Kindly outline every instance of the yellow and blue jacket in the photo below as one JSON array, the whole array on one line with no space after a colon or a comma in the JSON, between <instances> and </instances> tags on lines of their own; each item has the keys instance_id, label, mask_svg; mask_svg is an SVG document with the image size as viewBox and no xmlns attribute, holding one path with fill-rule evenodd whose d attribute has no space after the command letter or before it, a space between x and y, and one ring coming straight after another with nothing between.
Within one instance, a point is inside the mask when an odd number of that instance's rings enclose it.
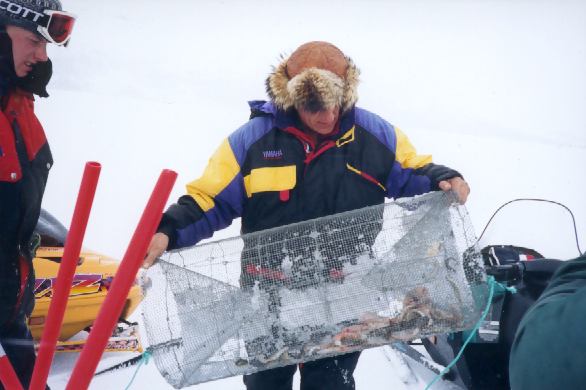
<instances>
[{"instance_id":1,"label":"yellow and blue jacket","mask_svg":"<svg viewBox=\"0 0 586 390\"><path fill-rule=\"evenodd\" d=\"M254 101L249 103L252 111L251 119L227 138L214 153L202 176L187 185L187 193L165 212L158 231L167 234L170 239L169 249L190 246L212 235L214 231L227 227L234 218L242 217L242 233L248 233L382 203L387 198L408 197L438 189L439 181L462 175L456 171L433 163L430 155L418 155L406 136L402 132L380 117L363 109L354 107L340 117L338 131L316 144L303 130L295 110L279 111L271 102Z\"/></svg>"}]
</instances>

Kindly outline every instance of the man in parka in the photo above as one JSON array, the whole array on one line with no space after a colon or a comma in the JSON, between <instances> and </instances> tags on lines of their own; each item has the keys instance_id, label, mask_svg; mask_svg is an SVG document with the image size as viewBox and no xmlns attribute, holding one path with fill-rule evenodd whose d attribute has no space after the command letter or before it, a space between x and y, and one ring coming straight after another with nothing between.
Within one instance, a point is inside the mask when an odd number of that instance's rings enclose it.
<instances>
[{"instance_id":1,"label":"man in parka","mask_svg":"<svg viewBox=\"0 0 586 390\"><path fill-rule=\"evenodd\" d=\"M32 237L39 216L41 204L49 171L54 163L43 128L34 113L34 94L47 98L46 87L52 74L52 66L47 54L47 42L63 46L68 42L75 18L70 14L63 12L59 0L0 0L0 99L1 103L0 122L0 343L14 368L24 388L28 388L35 360L34 346L27 322L34 305L34 271L32 262L36 245Z\"/></svg>"},{"instance_id":2,"label":"man in parka","mask_svg":"<svg viewBox=\"0 0 586 390\"><path fill-rule=\"evenodd\" d=\"M459 173L449 168L432 163L431 156L419 155L402 132L380 117L356 106L359 71L351 59L335 46L326 42L310 42L301 46L275 68L265 82L270 101L250 101L251 119L227 138L212 157L202 176L187 185L187 194L165 212L159 227L150 244L144 265L149 267L163 251L193 245L228 225L237 217L242 217L242 233L248 233L383 203L386 198L406 197L437 190L454 191L462 203L466 200L470 189ZM360 353L343 355L300 364L302 390L355 389L353 374ZM259 372L243 378L248 389L290 390L297 366L293 365Z\"/></svg>"}]
</instances>

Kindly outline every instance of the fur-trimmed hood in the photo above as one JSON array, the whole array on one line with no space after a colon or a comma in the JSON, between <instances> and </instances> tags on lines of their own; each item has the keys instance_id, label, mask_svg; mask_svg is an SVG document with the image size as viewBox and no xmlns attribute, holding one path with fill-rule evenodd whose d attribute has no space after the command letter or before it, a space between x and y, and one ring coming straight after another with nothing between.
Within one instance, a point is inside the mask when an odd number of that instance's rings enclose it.
<instances>
[{"instance_id":1,"label":"fur-trimmed hood","mask_svg":"<svg viewBox=\"0 0 586 390\"><path fill-rule=\"evenodd\" d=\"M284 58L279 65L275 67L266 80L266 89L269 96L279 109L287 110L293 107L297 109L303 109L314 112L334 107L340 107L342 112L346 112L355 104L358 99L357 87L359 82L359 71L351 59L336 47L328 42L315 41L307 43L301 46L288 58Z\"/></svg>"}]
</instances>

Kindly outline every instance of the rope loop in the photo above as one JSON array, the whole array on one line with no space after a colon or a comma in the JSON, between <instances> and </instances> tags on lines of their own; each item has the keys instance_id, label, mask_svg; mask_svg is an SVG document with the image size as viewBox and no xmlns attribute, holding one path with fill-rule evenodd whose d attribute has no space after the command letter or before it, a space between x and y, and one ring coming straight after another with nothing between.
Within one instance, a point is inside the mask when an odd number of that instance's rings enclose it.
<instances>
[{"instance_id":1,"label":"rope loop","mask_svg":"<svg viewBox=\"0 0 586 390\"><path fill-rule=\"evenodd\" d=\"M490 275L487 279L487 281L489 288L489 292L487 301L486 306L480 318L477 322L462 346L459 352L453 360L438 374L434 378L425 388L425 390L429 390L433 384L437 381L453 367L458 361L461 357L466 347L475 335L488 314L492 301L494 294L495 289L497 286L502 288L507 291L513 294L517 292L516 288L506 286L501 283L496 281L494 277Z\"/></svg>"}]
</instances>

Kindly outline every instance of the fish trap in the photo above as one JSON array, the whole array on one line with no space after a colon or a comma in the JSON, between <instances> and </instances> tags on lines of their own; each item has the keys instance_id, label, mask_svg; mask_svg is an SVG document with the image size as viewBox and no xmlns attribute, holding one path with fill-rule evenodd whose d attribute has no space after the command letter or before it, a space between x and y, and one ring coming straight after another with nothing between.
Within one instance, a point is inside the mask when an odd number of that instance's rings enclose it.
<instances>
[{"instance_id":1,"label":"fish trap","mask_svg":"<svg viewBox=\"0 0 586 390\"><path fill-rule=\"evenodd\" d=\"M144 280L145 298L142 307L151 352L158 369L168 382L176 388L236 375L248 374L263 370L347 353L386 344L472 328L479 316L488 291L483 264L475 243L475 236L465 208L454 201L453 195L436 192L424 195L204 244L166 253L159 262L148 270Z\"/></svg>"}]
</instances>

